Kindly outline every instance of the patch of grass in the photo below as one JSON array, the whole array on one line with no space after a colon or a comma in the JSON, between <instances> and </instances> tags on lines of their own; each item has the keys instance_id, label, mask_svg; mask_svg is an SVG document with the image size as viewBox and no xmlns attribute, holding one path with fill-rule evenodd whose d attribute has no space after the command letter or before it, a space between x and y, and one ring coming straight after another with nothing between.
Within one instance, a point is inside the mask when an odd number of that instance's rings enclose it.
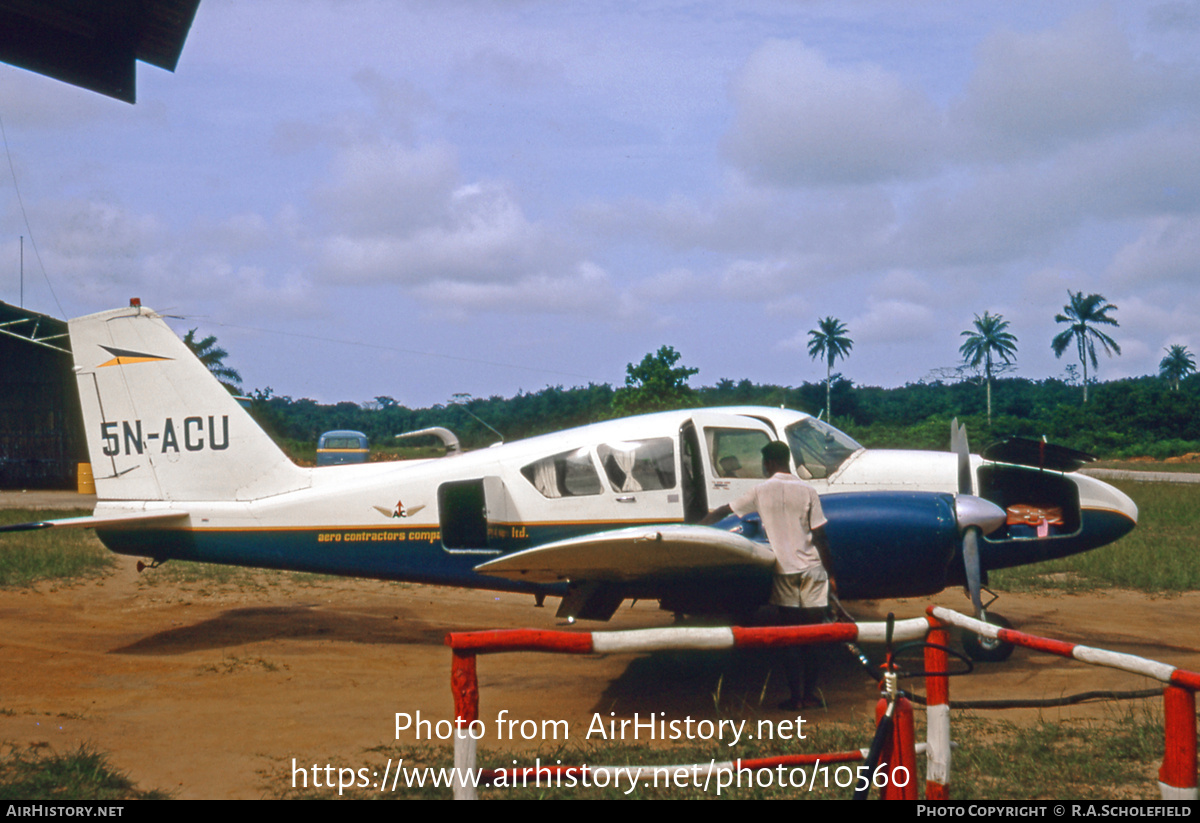
<instances>
[{"instance_id":1,"label":"patch of grass","mask_svg":"<svg viewBox=\"0 0 1200 823\"><path fill-rule=\"evenodd\" d=\"M267 585L259 571L243 567L178 560L171 560L145 572L139 579L139 585L151 586L164 584L175 585L185 589L194 589L198 588L202 591L208 587L218 587L235 588L241 590L266 591Z\"/></svg>"},{"instance_id":2,"label":"patch of grass","mask_svg":"<svg viewBox=\"0 0 1200 823\"><path fill-rule=\"evenodd\" d=\"M172 560L144 573L138 581L141 586L172 585L201 594L209 594L216 590L231 590L265 592L271 587L286 584L307 588L313 588L342 579L333 576L304 572L274 570L177 560Z\"/></svg>"},{"instance_id":3,"label":"patch of grass","mask_svg":"<svg viewBox=\"0 0 1200 823\"><path fill-rule=\"evenodd\" d=\"M7 533L0 536L0 587L24 587L43 580L76 580L103 575L114 565L114 558L102 545L91 530L79 529L46 529L35 531ZM83 516L90 513L84 510L44 510L10 509L0 511L0 525Z\"/></svg>"},{"instance_id":4,"label":"patch of grass","mask_svg":"<svg viewBox=\"0 0 1200 823\"><path fill-rule=\"evenodd\" d=\"M1126 707L1101 720L1041 720L1030 726L1020 727L1006 721L971 717L952 720L953 736L962 743L952 756L952 796L981 800L1020 799L1024 800L1081 799L1085 800L1158 799L1157 770L1164 754L1163 721L1150 710Z\"/></svg>"},{"instance_id":5,"label":"patch of grass","mask_svg":"<svg viewBox=\"0 0 1200 823\"><path fill-rule=\"evenodd\" d=\"M950 792L956 799L1158 799L1157 769L1164 753L1162 720L1148 710L1126 709L1100 720L1041 720L1021 726L1006 721L961 714L952 718L952 735L959 744L953 755ZM336 764L326 773L325 763L288 765L264 776L268 796L299 798L403 799L451 797L451 788L432 785L431 768L435 773L452 767L452 745L387 747L370 748L356 764ZM794 753L847 751L869 746L874 725L821 724L809 740L784 744L744 740L735 750L723 745L658 748L625 745L563 746L538 752L480 752L480 768L531 767L540 759L540 765L684 765ZM627 776L621 786L590 787L559 785L540 785L481 788L480 797L489 799L697 799L718 797L715 779L705 789L703 776L692 780L690 771L688 780L656 787L648 776L631 792ZM849 799L854 787L835 785L848 782L850 772L837 772L839 764L821 765L813 788L779 787L778 770L772 772L770 784L723 788L719 797L733 799ZM924 796L924 758L918 756L918 796ZM425 786L407 785L405 775L425 774ZM923 714L917 712L917 739L924 739ZM812 781L813 766L803 766L805 779ZM404 770L392 791L392 780L398 767ZM338 793L339 769L345 767L339 778L349 787ZM386 770L389 774L387 790L379 790ZM315 787L313 766L319 766Z\"/></svg>"},{"instance_id":6,"label":"patch of grass","mask_svg":"<svg viewBox=\"0 0 1200 823\"><path fill-rule=\"evenodd\" d=\"M1114 485L1130 496L1139 508L1139 523L1131 533L1117 542L1092 551L1053 561L994 572L991 577L996 586L1010 591L1053 590L1082 591L1102 587L1132 588L1150 593L1175 593L1200 589L1200 501L1200 489L1191 484L1156 483L1113 481Z\"/></svg>"},{"instance_id":7,"label":"patch of grass","mask_svg":"<svg viewBox=\"0 0 1200 823\"><path fill-rule=\"evenodd\" d=\"M21 748L9 745L0 757L0 800L112 800L169 799L170 795L158 790L146 791L138 789L126 775L114 769L108 762L107 756L86 745L66 754L58 754L39 747Z\"/></svg>"},{"instance_id":8,"label":"patch of grass","mask_svg":"<svg viewBox=\"0 0 1200 823\"><path fill-rule=\"evenodd\" d=\"M90 529L43 529L34 531L0 534L0 587L17 588L48 580L75 581L105 575L117 561ZM339 577L303 572L279 571L172 560L139 577L139 585L174 584L187 588L214 586L263 592L270 586L287 583L303 587L316 587ZM0 509L0 526L90 515L89 510L56 510Z\"/></svg>"},{"instance_id":9,"label":"patch of grass","mask_svg":"<svg viewBox=\"0 0 1200 823\"><path fill-rule=\"evenodd\" d=\"M230 674L251 669L260 669L267 672L275 672L288 669L286 665L272 663L262 658L223 657L220 662L207 665L201 668L200 673Z\"/></svg>"}]
</instances>

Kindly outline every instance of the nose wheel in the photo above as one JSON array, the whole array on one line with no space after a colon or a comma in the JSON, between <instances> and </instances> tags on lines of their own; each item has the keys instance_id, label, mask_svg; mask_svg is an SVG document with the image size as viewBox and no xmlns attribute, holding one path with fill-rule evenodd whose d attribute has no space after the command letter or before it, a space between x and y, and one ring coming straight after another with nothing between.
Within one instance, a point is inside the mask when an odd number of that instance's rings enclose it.
<instances>
[{"instance_id":1,"label":"nose wheel","mask_svg":"<svg viewBox=\"0 0 1200 823\"><path fill-rule=\"evenodd\" d=\"M971 631L963 631L962 641L965 652L973 660L981 662L1003 662L1011 656L1014 648L1013 644L995 638L985 637ZM985 608L978 619L989 624L1002 628L1012 628L1011 623L1001 615L987 612Z\"/></svg>"}]
</instances>

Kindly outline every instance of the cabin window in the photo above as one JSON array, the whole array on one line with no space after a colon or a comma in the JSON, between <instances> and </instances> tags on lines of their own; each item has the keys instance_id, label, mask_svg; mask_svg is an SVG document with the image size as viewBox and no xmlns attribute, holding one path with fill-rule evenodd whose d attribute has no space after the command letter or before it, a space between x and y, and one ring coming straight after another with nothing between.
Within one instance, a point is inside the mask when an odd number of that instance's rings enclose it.
<instances>
[{"instance_id":1,"label":"cabin window","mask_svg":"<svg viewBox=\"0 0 1200 823\"><path fill-rule=\"evenodd\" d=\"M640 441L627 441L604 444L598 447L597 452L614 492L633 492L676 488L674 442L669 438L654 438Z\"/></svg>"},{"instance_id":2,"label":"cabin window","mask_svg":"<svg viewBox=\"0 0 1200 823\"><path fill-rule=\"evenodd\" d=\"M532 463L521 469L522 475L544 496L552 499L566 497L584 496L600 494L602 490L602 485L588 450L583 448L551 456Z\"/></svg>"},{"instance_id":3,"label":"cabin window","mask_svg":"<svg viewBox=\"0 0 1200 823\"><path fill-rule=\"evenodd\" d=\"M864 448L847 435L827 424L814 418L807 418L793 424L786 429L787 438L797 467L804 467L812 478L828 478L853 454Z\"/></svg>"},{"instance_id":4,"label":"cabin window","mask_svg":"<svg viewBox=\"0 0 1200 823\"><path fill-rule=\"evenodd\" d=\"M726 478L762 478L762 448L770 441L767 433L759 430L705 427L704 432L715 477Z\"/></svg>"}]
</instances>

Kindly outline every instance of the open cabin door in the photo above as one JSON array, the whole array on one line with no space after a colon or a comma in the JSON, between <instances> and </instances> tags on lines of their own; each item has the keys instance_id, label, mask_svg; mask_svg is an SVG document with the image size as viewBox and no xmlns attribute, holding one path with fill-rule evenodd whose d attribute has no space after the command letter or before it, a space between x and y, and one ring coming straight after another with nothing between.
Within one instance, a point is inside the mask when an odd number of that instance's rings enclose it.
<instances>
[{"instance_id":1,"label":"open cabin door","mask_svg":"<svg viewBox=\"0 0 1200 823\"><path fill-rule=\"evenodd\" d=\"M443 547L449 553L497 554L501 551L498 538L502 538L507 528L509 507L507 492L500 477L488 476L481 478L443 483L438 490L438 508Z\"/></svg>"},{"instance_id":2,"label":"open cabin door","mask_svg":"<svg viewBox=\"0 0 1200 823\"><path fill-rule=\"evenodd\" d=\"M740 415L703 412L692 415L689 429L685 426L684 437L699 446L700 479L707 507L711 510L732 502L763 481L761 449L769 442L778 438L766 422Z\"/></svg>"}]
</instances>

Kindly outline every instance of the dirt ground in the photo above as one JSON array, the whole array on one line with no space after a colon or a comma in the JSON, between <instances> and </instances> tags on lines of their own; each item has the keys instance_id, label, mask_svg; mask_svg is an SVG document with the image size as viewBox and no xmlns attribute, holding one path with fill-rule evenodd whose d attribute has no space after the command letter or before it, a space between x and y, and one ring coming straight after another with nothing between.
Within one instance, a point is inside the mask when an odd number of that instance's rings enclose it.
<instances>
[{"instance_id":1,"label":"dirt ground","mask_svg":"<svg viewBox=\"0 0 1200 823\"><path fill-rule=\"evenodd\" d=\"M396 744L395 712L435 721L451 719L450 654L442 640L449 631L495 628L568 628L554 617L554 602L535 609L532 597L354 580L302 581L290 576L255 574L252 581L219 584L165 582L163 569L138 573L133 559L120 557L117 572L99 581L0 592L0 741L69 750L85 742L104 752L142 788L164 789L181 798L253 798L285 793L293 757L299 765L376 766L383 758L370 748ZM566 720L577 744L596 712L620 718L657 711L673 719L715 717L714 701L725 716L784 718L773 706L786 695L774 658L765 654L660 652L655 654L572 657L527 653L482 657L479 662L481 717L491 724L483 748L511 748L494 740L494 717L504 709L513 720ZM1200 593L1160 600L1124 591L1089 595L1004 595L995 608L1025 631L1135 654L1200 671L1200 637L1193 617L1200 612ZM1018 650L1008 663L987 665L951 682L951 699L1052 697L1095 689L1141 689L1155 685L1145 679ZM869 716L877 693L857 663L840 649L825 672L826 710L804 712L818 748L820 726ZM610 625L580 624L574 630L668 626L672 618L648 602L624 607ZM899 618L921 615L927 601L848 604L860 619L874 619L893 609ZM1042 711L1054 717L1112 711L1103 704ZM946 592L935 601L966 611L969 605L959 592ZM1029 710L1002 712L1013 721L1030 716ZM412 732L404 732L399 743L413 743Z\"/></svg>"}]
</instances>

